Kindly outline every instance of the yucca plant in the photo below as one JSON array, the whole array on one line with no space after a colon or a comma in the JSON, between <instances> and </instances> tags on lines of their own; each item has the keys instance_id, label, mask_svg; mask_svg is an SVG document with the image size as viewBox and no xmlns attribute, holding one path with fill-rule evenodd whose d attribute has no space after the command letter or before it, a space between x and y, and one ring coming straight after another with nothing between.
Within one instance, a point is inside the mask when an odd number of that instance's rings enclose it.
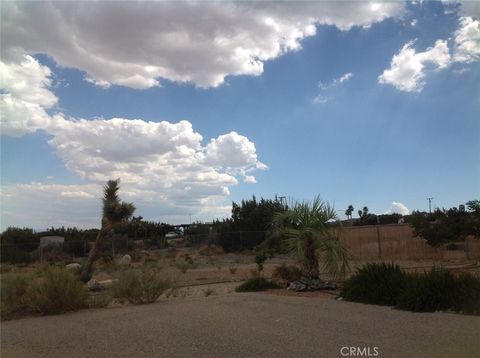
<instances>
[{"instance_id":1,"label":"yucca plant","mask_svg":"<svg viewBox=\"0 0 480 358\"><path fill-rule=\"evenodd\" d=\"M83 267L81 275L81 279L85 282L89 280L91 276L93 264L98 255L99 250L101 246L106 239L107 235L114 227L114 226L131 217L136 209L132 203L128 203L121 201L118 194L120 178L116 180L109 180L104 187L103 208L101 227L96 239L95 246L90 252L86 262Z\"/></svg>"},{"instance_id":2,"label":"yucca plant","mask_svg":"<svg viewBox=\"0 0 480 358\"><path fill-rule=\"evenodd\" d=\"M275 214L272 222L272 235L279 236L286 245L289 250L296 252L301 266L302 277L313 278L319 278L320 272L319 262L323 270L331 274L336 275L341 272L345 272L349 267L350 256L347 250L337 238L333 236L334 231L339 228L339 224L336 223L337 217L335 210L330 204L321 200L318 195L310 202L292 202L288 210L283 212L279 212Z\"/></svg>"}]
</instances>

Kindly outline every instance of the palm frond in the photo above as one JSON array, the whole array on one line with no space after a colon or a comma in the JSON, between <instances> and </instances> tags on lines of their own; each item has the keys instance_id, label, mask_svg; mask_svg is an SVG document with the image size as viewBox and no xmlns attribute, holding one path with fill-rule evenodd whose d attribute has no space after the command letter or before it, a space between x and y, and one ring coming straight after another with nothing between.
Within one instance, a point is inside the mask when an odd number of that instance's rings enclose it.
<instances>
[{"instance_id":1,"label":"palm frond","mask_svg":"<svg viewBox=\"0 0 480 358\"><path fill-rule=\"evenodd\" d=\"M322 270L327 272L335 277L340 273L344 273L350 270L349 261L353 258L341 241L336 238L328 238L319 240L318 249L321 265Z\"/></svg>"}]
</instances>

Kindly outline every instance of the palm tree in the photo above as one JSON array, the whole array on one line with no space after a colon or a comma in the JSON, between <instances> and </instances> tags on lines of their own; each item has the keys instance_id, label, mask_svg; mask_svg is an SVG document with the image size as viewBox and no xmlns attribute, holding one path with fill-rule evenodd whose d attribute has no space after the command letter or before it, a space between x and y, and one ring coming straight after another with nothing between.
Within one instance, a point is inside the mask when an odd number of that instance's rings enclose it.
<instances>
[{"instance_id":1,"label":"palm tree","mask_svg":"<svg viewBox=\"0 0 480 358\"><path fill-rule=\"evenodd\" d=\"M93 263L97 257L99 249L106 238L108 233L113 229L115 225L131 217L135 209L134 205L131 203L122 202L118 196L120 178L116 180L109 180L104 187L103 208L101 228L97 236L94 248L90 252L86 262L83 267L81 275L81 279L85 282L89 280L91 276Z\"/></svg>"},{"instance_id":2,"label":"palm tree","mask_svg":"<svg viewBox=\"0 0 480 358\"><path fill-rule=\"evenodd\" d=\"M322 265L322 269L334 275L348 268L348 261L350 257L346 249L338 239L331 236L335 228L339 228L338 224L332 222L337 219L336 211L327 203L322 201L317 195L312 202L295 202L291 204L288 211L276 213L272 223L273 229L272 234L281 236L289 249L296 252L301 263L302 277L309 279L319 279L319 257Z\"/></svg>"}]
</instances>

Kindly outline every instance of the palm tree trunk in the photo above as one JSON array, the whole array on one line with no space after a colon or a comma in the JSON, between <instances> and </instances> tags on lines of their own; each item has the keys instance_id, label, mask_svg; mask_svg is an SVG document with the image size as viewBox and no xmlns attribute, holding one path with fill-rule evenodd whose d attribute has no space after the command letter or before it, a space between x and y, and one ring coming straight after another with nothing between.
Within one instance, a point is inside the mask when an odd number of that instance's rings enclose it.
<instances>
[{"instance_id":1,"label":"palm tree trunk","mask_svg":"<svg viewBox=\"0 0 480 358\"><path fill-rule=\"evenodd\" d=\"M80 278L83 282L89 281L91 277L93 264L98 254L99 249L102 243L105 239L108 233L111 229L111 225L107 225L101 228L98 234L95 242L95 246L90 250L87 260L83 266Z\"/></svg>"},{"instance_id":2,"label":"palm tree trunk","mask_svg":"<svg viewBox=\"0 0 480 358\"><path fill-rule=\"evenodd\" d=\"M319 265L314 246L312 238L306 238L303 243L303 250L304 260L302 264L302 276L310 278L319 278Z\"/></svg>"}]
</instances>

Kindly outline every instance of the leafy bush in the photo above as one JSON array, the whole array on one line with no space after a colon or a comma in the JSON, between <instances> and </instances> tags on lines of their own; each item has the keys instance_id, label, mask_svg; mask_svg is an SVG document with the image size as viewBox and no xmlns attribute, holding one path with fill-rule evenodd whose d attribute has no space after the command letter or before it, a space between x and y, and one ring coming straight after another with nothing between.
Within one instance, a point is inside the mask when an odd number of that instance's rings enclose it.
<instances>
[{"instance_id":1,"label":"leafy bush","mask_svg":"<svg viewBox=\"0 0 480 358\"><path fill-rule=\"evenodd\" d=\"M229 270L232 275L236 273L237 271L237 267L236 267L233 265L229 267Z\"/></svg>"},{"instance_id":2,"label":"leafy bush","mask_svg":"<svg viewBox=\"0 0 480 358\"><path fill-rule=\"evenodd\" d=\"M142 270L129 269L118 272L118 280L113 287L113 293L115 297L126 300L130 303L137 304L151 303L156 301L161 295L164 292L172 286L170 281L161 278L156 270Z\"/></svg>"},{"instance_id":3,"label":"leafy bush","mask_svg":"<svg viewBox=\"0 0 480 358\"><path fill-rule=\"evenodd\" d=\"M341 296L347 300L371 304L388 305L396 305L398 298L404 289L406 280L406 274L402 271L398 265L381 263L382 264L369 263L360 268L354 276L346 280L341 291Z\"/></svg>"},{"instance_id":4,"label":"leafy bush","mask_svg":"<svg viewBox=\"0 0 480 358\"><path fill-rule=\"evenodd\" d=\"M423 275L415 274L408 275L407 283L404 292L399 296L397 308L410 311L427 312L452 310L469 314L480 314L480 279L471 275L463 274L458 277L453 276L448 270L433 270Z\"/></svg>"},{"instance_id":5,"label":"leafy bush","mask_svg":"<svg viewBox=\"0 0 480 358\"><path fill-rule=\"evenodd\" d=\"M270 289L281 288L275 283L267 280L263 277L252 277L236 288L236 292L251 292L264 291Z\"/></svg>"},{"instance_id":6,"label":"leafy bush","mask_svg":"<svg viewBox=\"0 0 480 358\"><path fill-rule=\"evenodd\" d=\"M461 273L456 279L456 289L457 297L454 303L452 308L455 312L459 312L463 313L468 314L480 315L480 278L469 274Z\"/></svg>"},{"instance_id":7,"label":"leafy bush","mask_svg":"<svg viewBox=\"0 0 480 358\"><path fill-rule=\"evenodd\" d=\"M273 278L280 280L284 282L290 282L298 280L301 276L301 271L297 266L293 265L288 265L284 263L280 265L275 267L273 273Z\"/></svg>"},{"instance_id":8,"label":"leafy bush","mask_svg":"<svg viewBox=\"0 0 480 358\"><path fill-rule=\"evenodd\" d=\"M27 292L31 277L23 274L4 274L1 279L1 302L0 311L1 319L9 319L25 313L29 310L29 301L27 296Z\"/></svg>"},{"instance_id":9,"label":"leafy bush","mask_svg":"<svg viewBox=\"0 0 480 358\"><path fill-rule=\"evenodd\" d=\"M263 252L258 252L255 257L255 262L257 265L257 269L259 272L263 271L264 266L263 265L264 263L267 259L267 255L266 253L262 251Z\"/></svg>"},{"instance_id":10,"label":"leafy bush","mask_svg":"<svg viewBox=\"0 0 480 358\"><path fill-rule=\"evenodd\" d=\"M84 284L80 281L78 277L68 270L63 268L53 267L49 267L43 273L43 277L39 278L37 282L33 283L32 288L32 307L37 311L44 314L58 314L83 308L88 306L88 301L89 295L88 290Z\"/></svg>"},{"instance_id":11,"label":"leafy bush","mask_svg":"<svg viewBox=\"0 0 480 358\"><path fill-rule=\"evenodd\" d=\"M363 267L352 277L345 282L340 295L350 301L374 304L395 306L400 309L421 312L443 311L450 310L463 313L480 315L480 278L469 274L463 274L456 276L446 270L438 270L434 269L424 274L409 274L401 271L398 265L388 264L368 264Z\"/></svg>"}]
</instances>

